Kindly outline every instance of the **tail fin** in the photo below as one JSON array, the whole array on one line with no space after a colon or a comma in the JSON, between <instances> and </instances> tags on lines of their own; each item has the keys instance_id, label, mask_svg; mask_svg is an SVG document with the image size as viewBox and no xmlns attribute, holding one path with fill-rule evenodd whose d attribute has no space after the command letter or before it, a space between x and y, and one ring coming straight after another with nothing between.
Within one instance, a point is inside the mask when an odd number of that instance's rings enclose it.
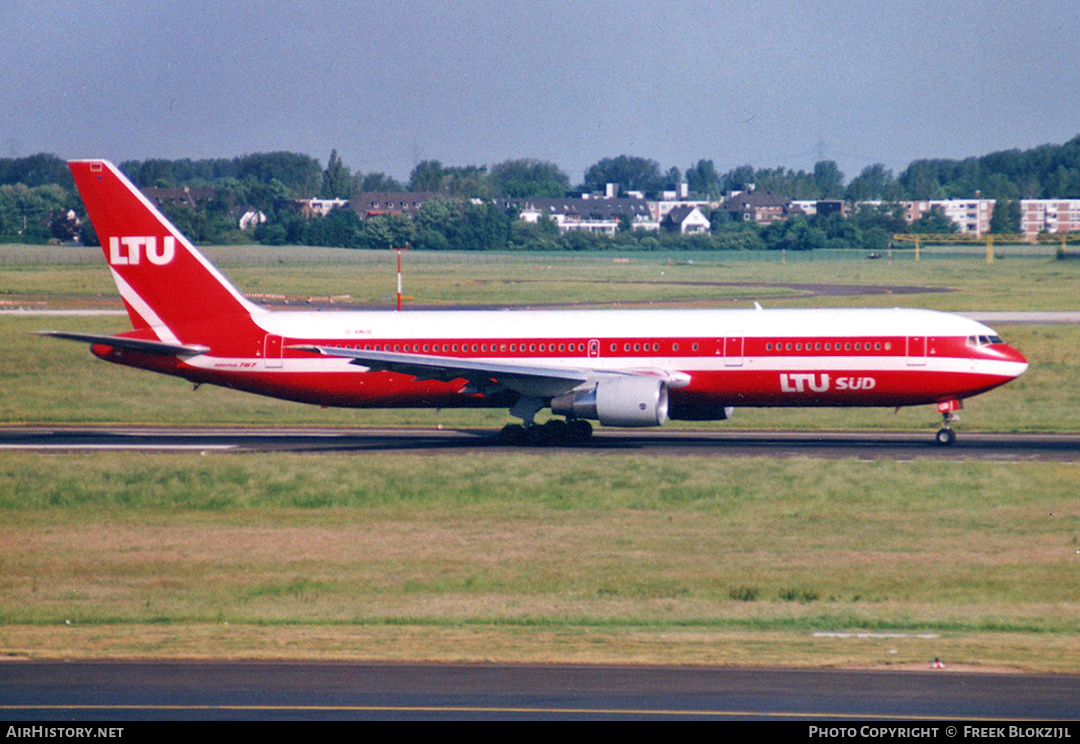
<instances>
[{"instance_id":1,"label":"tail fin","mask_svg":"<svg viewBox=\"0 0 1080 744\"><path fill-rule=\"evenodd\" d=\"M169 343L212 343L214 335L224 338L237 330L226 318L250 320L252 314L265 311L244 298L188 240L112 163L102 160L78 160L68 162L75 182L99 239L134 328L151 331L161 341Z\"/></svg>"}]
</instances>

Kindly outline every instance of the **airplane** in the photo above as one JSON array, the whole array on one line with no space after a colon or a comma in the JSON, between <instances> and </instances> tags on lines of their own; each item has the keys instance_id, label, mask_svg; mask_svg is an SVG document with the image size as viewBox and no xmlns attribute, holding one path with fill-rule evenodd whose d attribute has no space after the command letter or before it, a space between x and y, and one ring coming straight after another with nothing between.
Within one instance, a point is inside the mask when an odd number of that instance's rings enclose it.
<instances>
[{"instance_id":1,"label":"airplane","mask_svg":"<svg viewBox=\"0 0 1080 744\"><path fill-rule=\"evenodd\" d=\"M522 423L507 424L498 435L505 444L579 443L592 437L592 421L611 427L653 427L670 420L725 420L735 407L824 406L900 407L935 404L944 419L934 441L947 446L957 438L951 426L964 400L1014 380L1029 367L1025 357L984 324L953 314L917 309L730 309L719 310L393 311L385 310L326 312L269 310L246 299L116 166L105 160L72 160L69 166L134 329L113 335L45 331L45 335L90 343L93 354L109 362L263 395L327 407L380 408L504 407ZM546 408L556 417L540 425L534 417Z\"/></svg>"}]
</instances>

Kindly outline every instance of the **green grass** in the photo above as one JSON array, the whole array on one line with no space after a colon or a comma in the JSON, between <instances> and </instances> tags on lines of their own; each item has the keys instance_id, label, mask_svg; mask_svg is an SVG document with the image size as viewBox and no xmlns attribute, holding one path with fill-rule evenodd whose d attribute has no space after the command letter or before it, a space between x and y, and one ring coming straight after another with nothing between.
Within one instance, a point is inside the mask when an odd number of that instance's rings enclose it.
<instances>
[{"instance_id":1,"label":"green grass","mask_svg":"<svg viewBox=\"0 0 1080 744\"><path fill-rule=\"evenodd\" d=\"M914 462L692 457L664 460L640 455L523 453L463 456L296 454L36 454L0 453L0 653L35 657L200 656L779 664L784 665L915 665L936 656L978 667L1079 671L1080 470L1067 463ZM632 256L628 265L604 256L479 256L412 254L406 258L406 290L422 302L663 302L712 298L720 306L746 306L754 294L660 284L669 280L923 284L956 290L934 294L823 298L789 290L766 305L844 306L904 304L947 309L1074 309L1080 264L1037 258L1007 259L989 266L976 259L751 262L712 256ZM0 317L8 345L0 361L0 421L9 424L139 423L500 426L506 411L327 411L188 383L101 363L81 345L36 337L35 330L117 331L126 328L125 317ZM1033 362L1025 377L968 403L960 430L1077 431L1080 327L1006 326L998 329ZM349 294L364 302L388 302L395 285L389 255L311 249L296 252L250 248L209 250L242 290L303 295ZM99 256L54 251L30 262L25 250L0 248L0 300L82 306L120 307ZM933 429L939 419L933 407L907 410L742 410L716 427ZM875 630L935 636L885 641L818 639L814 630Z\"/></svg>"},{"instance_id":2,"label":"green grass","mask_svg":"<svg viewBox=\"0 0 1080 744\"><path fill-rule=\"evenodd\" d=\"M406 622L413 617L590 624L606 622L754 623L783 628L795 622L952 630L1000 628L1075 634L1080 583L1073 581L1080 554L1080 471L1068 464L786 460L570 456L558 459L527 453L491 458L401 455L384 459L331 455L39 455L10 453L0 456L0 617L4 623L58 623L74 614L83 622L261 622L265 621Z\"/></svg>"},{"instance_id":3,"label":"green grass","mask_svg":"<svg viewBox=\"0 0 1080 744\"><path fill-rule=\"evenodd\" d=\"M1058 261L1044 255L1001 259L989 265L977 258L928 258L915 263L908 254L892 262L863 260L861 252L846 260L812 260L812 256L781 263L779 253L763 254L764 260L747 261L742 254L629 254L620 256L605 254L498 254L410 253L404 260L405 292L418 304L517 304L574 303L597 305L667 303L745 307L758 300L771 307L915 306L946 310L1057 310L1077 308L1074 288L1080 277L1080 261ZM207 254L242 292L309 296L349 295L354 302L392 305L396 288L396 261L393 253L314 248L241 246L204 249ZM42 247L39 253L28 247L0 246L0 299L16 300L54 293L57 302L116 297L110 276L98 249ZM818 298L809 288L702 286L694 283L728 283L732 282L901 285L928 287L942 291L925 294L877 294Z\"/></svg>"}]
</instances>

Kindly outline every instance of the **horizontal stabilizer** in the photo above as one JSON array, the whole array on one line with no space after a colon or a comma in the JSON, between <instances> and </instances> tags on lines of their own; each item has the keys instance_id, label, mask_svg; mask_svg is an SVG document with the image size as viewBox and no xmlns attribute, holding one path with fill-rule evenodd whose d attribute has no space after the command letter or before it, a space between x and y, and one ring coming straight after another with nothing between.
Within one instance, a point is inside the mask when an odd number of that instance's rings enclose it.
<instances>
[{"instance_id":1,"label":"horizontal stabilizer","mask_svg":"<svg viewBox=\"0 0 1080 744\"><path fill-rule=\"evenodd\" d=\"M100 344L125 349L168 356L193 356L209 352L209 347L197 345L184 345L155 341L135 339L121 336L91 334L51 331L42 331L37 334L53 337L96 344Z\"/></svg>"}]
</instances>

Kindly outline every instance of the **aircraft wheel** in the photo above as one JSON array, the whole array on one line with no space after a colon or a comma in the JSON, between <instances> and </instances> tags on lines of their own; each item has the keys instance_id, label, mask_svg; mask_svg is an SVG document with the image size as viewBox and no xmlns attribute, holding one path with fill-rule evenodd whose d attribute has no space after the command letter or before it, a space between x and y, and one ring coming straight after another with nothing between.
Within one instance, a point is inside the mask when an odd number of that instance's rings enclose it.
<instances>
[{"instance_id":1,"label":"aircraft wheel","mask_svg":"<svg viewBox=\"0 0 1080 744\"><path fill-rule=\"evenodd\" d=\"M583 442L587 441L591 438L593 430L592 426L587 420L581 419L574 419L567 422L567 430L569 441L574 442Z\"/></svg>"},{"instance_id":2,"label":"aircraft wheel","mask_svg":"<svg viewBox=\"0 0 1080 744\"><path fill-rule=\"evenodd\" d=\"M525 436L524 443L529 446L539 446L549 443L549 432L541 425L532 425L525 428Z\"/></svg>"},{"instance_id":3,"label":"aircraft wheel","mask_svg":"<svg viewBox=\"0 0 1080 744\"><path fill-rule=\"evenodd\" d=\"M516 446L520 445L525 443L526 435L525 427L519 424L507 424L499 431L499 439L502 444Z\"/></svg>"},{"instance_id":4,"label":"aircraft wheel","mask_svg":"<svg viewBox=\"0 0 1080 744\"><path fill-rule=\"evenodd\" d=\"M936 433L936 444L943 446L947 446L953 444L957 438L955 432L950 429L942 428Z\"/></svg>"},{"instance_id":5,"label":"aircraft wheel","mask_svg":"<svg viewBox=\"0 0 1080 744\"><path fill-rule=\"evenodd\" d=\"M551 419L543 424L543 429L546 441L551 444L563 444L569 440L569 428L567 422L561 419Z\"/></svg>"}]
</instances>

